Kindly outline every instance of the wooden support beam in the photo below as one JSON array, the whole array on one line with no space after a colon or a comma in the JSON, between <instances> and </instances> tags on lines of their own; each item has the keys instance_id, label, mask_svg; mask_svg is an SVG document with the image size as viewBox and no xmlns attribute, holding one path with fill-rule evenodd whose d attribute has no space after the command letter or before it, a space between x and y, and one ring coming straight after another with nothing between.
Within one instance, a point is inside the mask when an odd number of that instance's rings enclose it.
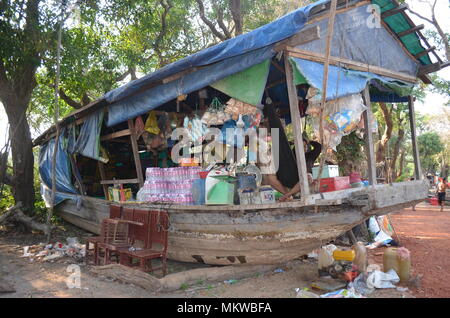
<instances>
[{"instance_id":1,"label":"wooden support beam","mask_svg":"<svg viewBox=\"0 0 450 318\"><path fill-rule=\"evenodd\" d=\"M365 138L365 145L368 161L368 171L369 181L370 185L377 185L376 170L376 161L375 157L373 137L372 130L372 120L373 116L371 108L371 102L370 97L369 86L366 87L363 93L363 99L365 104L369 109L363 113L364 123L366 131Z\"/></svg>"},{"instance_id":2,"label":"wooden support beam","mask_svg":"<svg viewBox=\"0 0 450 318\"><path fill-rule=\"evenodd\" d=\"M381 14L381 18L384 19L393 15L404 12L405 11L408 9L408 5L404 4L403 4L398 7L394 9L386 11L385 12Z\"/></svg>"},{"instance_id":3,"label":"wooden support beam","mask_svg":"<svg viewBox=\"0 0 450 318\"><path fill-rule=\"evenodd\" d=\"M124 130L112 133L107 135L101 136L100 140L103 141L107 141L118 138L126 136L130 136L131 134L131 133L130 129L126 129Z\"/></svg>"},{"instance_id":4,"label":"wooden support beam","mask_svg":"<svg viewBox=\"0 0 450 318\"><path fill-rule=\"evenodd\" d=\"M418 59L426 55L435 50L437 49L435 48L437 47L433 46L428 49L415 55L414 57L417 59Z\"/></svg>"},{"instance_id":5,"label":"wooden support beam","mask_svg":"<svg viewBox=\"0 0 450 318\"><path fill-rule=\"evenodd\" d=\"M409 108L409 116L411 131L413 154L415 166L415 176L416 180L423 180L423 177L421 169L420 156L417 142L416 125L415 109L414 104L414 98L411 96L409 96L408 106Z\"/></svg>"},{"instance_id":6,"label":"wooden support beam","mask_svg":"<svg viewBox=\"0 0 450 318\"><path fill-rule=\"evenodd\" d=\"M293 47L308 43L316 40L320 39L320 27L318 26L314 26L301 31L285 40L281 41L280 43L275 46L274 50L279 52L285 50L287 46Z\"/></svg>"},{"instance_id":7,"label":"wooden support beam","mask_svg":"<svg viewBox=\"0 0 450 318\"><path fill-rule=\"evenodd\" d=\"M125 179L123 180L105 180L101 181L101 184L104 185L114 185L131 184L138 184L139 182L139 180L137 179Z\"/></svg>"},{"instance_id":8,"label":"wooden support beam","mask_svg":"<svg viewBox=\"0 0 450 318\"><path fill-rule=\"evenodd\" d=\"M403 73L396 72L391 70L347 59L331 56L329 60L330 64L348 69L356 70L359 71L375 73L376 74L393 78L411 83L417 83L417 78L413 76ZM307 51L294 48L288 46L287 50L290 56L301 58L307 60L321 63L325 63L326 59L324 54Z\"/></svg>"},{"instance_id":9,"label":"wooden support beam","mask_svg":"<svg viewBox=\"0 0 450 318\"><path fill-rule=\"evenodd\" d=\"M299 178L302 200L306 201L306 198L310 193L307 170L305 153L303 143L303 128L301 122L301 118L298 103L297 90L294 81L292 67L289 60L289 53L285 52L284 58L286 77L291 115L294 131L294 140L296 155Z\"/></svg>"},{"instance_id":10,"label":"wooden support beam","mask_svg":"<svg viewBox=\"0 0 450 318\"><path fill-rule=\"evenodd\" d=\"M438 63L431 64L423 66L422 65L419 69L418 76L426 75L427 74L436 72L442 69L442 64Z\"/></svg>"},{"instance_id":11,"label":"wooden support beam","mask_svg":"<svg viewBox=\"0 0 450 318\"><path fill-rule=\"evenodd\" d=\"M399 33L398 34L399 37L402 37L410 34L421 30L424 29L425 26L422 24L417 26L416 26L412 28Z\"/></svg>"},{"instance_id":12,"label":"wooden support beam","mask_svg":"<svg viewBox=\"0 0 450 318\"><path fill-rule=\"evenodd\" d=\"M101 184L102 184L105 197L105 200L109 201L110 200L109 195L109 193L107 185L102 183L106 178L105 165L105 164L99 161L98 162L98 166L101 178Z\"/></svg>"},{"instance_id":13,"label":"wooden support beam","mask_svg":"<svg viewBox=\"0 0 450 318\"><path fill-rule=\"evenodd\" d=\"M272 60L271 63L275 68L283 74L285 74L285 72L284 68L279 65L279 64Z\"/></svg>"},{"instance_id":14,"label":"wooden support beam","mask_svg":"<svg viewBox=\"0 0 450 318\"><path fill-rule=\"evenodd\" d=\"M131 133L130 137L133 151L133 153L135 164L137 174L137 178L139 182L139 186L142 188L144 184L144 178L142 169L141 162L139 155L139 150L136 138L136 134L135 130L134 121L133 119L128 120L128 121L129 131L130 129Z\"/></svg>"}]
</instances>

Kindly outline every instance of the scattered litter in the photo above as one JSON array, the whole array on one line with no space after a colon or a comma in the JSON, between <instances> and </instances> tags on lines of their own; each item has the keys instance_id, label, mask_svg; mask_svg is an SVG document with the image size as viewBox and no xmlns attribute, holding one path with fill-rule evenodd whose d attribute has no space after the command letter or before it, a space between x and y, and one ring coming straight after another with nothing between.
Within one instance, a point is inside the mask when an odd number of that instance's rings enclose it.
<instances>
[{"instance_id":1,"label":"scattered litter","mask_svg":"<svg viewBox=\"0 0 450 318\"><path fill-rule=\"evenodd\" d=\"M389 288L397 288L394 284L399 282L400 280L399 276L398 275L395 271L396 270L391 269L386 273L384 273L380 271L374 271L371 273L369 275L366 282L368 287L371 288L378 288L382 289Z\"/></svg>"},{"instance_id":2,"label":"scattered litter","mask_svg":"<svg viewBox=\"0 0 450 318\"><path fill-rule=\"evenodd\" d=\"M406 287L397 287L396 290L400 292L406 292L410 290Z\"/></svg>"},{"instance_id":3,"label":"scattered litter","mask_svg":"<svg viewBox=\"0 0 450 318\"><path fill-rule=\"evenodd\" d=\"M349 283L348 287L353 289L359 294L366 296L372 293L375 289L368 286L367 283L368 274L361 273L353 282Z\"/></svg>"},{"instance_id":4,"label":"scattered litter","mask_svg":"<svg viewBox=\"0 0 450 318\"><path fill-rule=\"evenodd\" d=\"M277 268L279 269L275 269L274 272L277 273L282 273L285 271L283 269Z\"/></svg>"},{"instance_id":5,"label":"scattered litter","mask_svg":"<svg viewBox=\"0 0 450 318\"><path fill-rule=\"evenodd\" d=\"M225 282L223 283L230 285L234 284L238 282L238 280L232 279L230 280L223 281Z\"/></svg>"},{"instance_id":6,"label":"scattered litter","mask_svg":"<svg viewBox=\"0 0 450 318\"><path fill-rule=\"evenodd\" d=\"M53 260L55 259L62 258L64 256L63 253L62 253L58 251L58 252L55 253L44 257L42 260L45 261Z\"/></svg>"},{"instance_id":7,"label":"scattered litter","mask_svg":"<svg viewBox=\"0 0 450 318\"><path fill-rule=\"evenodd\" d=\"M331 280L329 281L320 280L320 281L313 282L311 285L311 288L322 291L329 292L335 291L346 287L346 283L344 282Z\"/></svg>"},{"instance_id":8,"label":"scattered litter","mask_svg":"<svg viewBox=\"0 0 450 318\"><path fill-rule=\"evenodd\" d=\"M79 243L78 238L74 237L70 238L67 238L67 243L66 245L60 242L57 242L53 244L49 244L41 243L37 245L29 246L25 246L23 249L23 253L22 257L28 258L31 263L37 260L45 262L47 261L51 261L67 256L78 260L82 260L86 255L86 246Z\"/></svg>"},{"instance_id":9,"label":"scattered litter","mask_svg":"<svg viewBox=\"0 0 450 318\"><path fill-rule=\"evenodd\" d=\"M356 292L354 289L350 288L348 289L341 289L341 290L325 294L320 296L320 298L367 298L362 295Z\"/></svg>"},{"instance_id":10,"label":"scattered litter","mask_svg":"<svg viewBox=\"0 0 450 318\"><path fill-rule=\"evenodd\" d=\"M297 294L296 298L321 298L318 295L313 293L308 290L308 288L300 289L301 288L296 288L295 290Z\"/></svg>"},{"instance_id":11,"label":"scattered litter","mask_svg":"<svg viewBox=\"0 0 450 318\"><path fill-rule=\"evenodd\" d=\"M320 249L317 249L311 252L312 253L307 254L307 257L310 258L318 259L319 257Z\"/></svg>"}]
</instances>

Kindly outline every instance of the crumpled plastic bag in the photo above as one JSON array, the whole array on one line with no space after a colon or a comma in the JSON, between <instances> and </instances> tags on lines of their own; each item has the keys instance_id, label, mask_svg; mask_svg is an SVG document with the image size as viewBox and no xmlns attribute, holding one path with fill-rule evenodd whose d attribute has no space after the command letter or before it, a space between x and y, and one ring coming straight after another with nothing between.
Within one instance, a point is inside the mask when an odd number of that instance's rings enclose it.
<instances>
[{"instance_id":1,"label":"crumpled plastic bag","mask_svg":"<svg viewBox=\"0 0 450 318\"><path fill-rule=\"evenodd\" d=\"M160 128L159 130L156 114L154 111L151 111L147 120L145 124L145 131L146 131L152 134L157 135L160 133Z\"/></svg>"},{"instance_id":2,"label":"crumpled plastic bag","mask_svg":"<svg viewBox=\"0 0 450 318\"><path fill-rule=\"evenodd\" d=\"M355 94L326 102L324 106L324 118L323 122L324 134L324 140L319 141L324 145L328 145L328 148L335 149L341 143L342 137L348 135L357 129L360 122L362 113L367 109L360 94ZM322 108L321 101L312 99L306 113L312 117L312 125L316 135L320 135L320 112Z\"/></svg>"},{"instance_id":3,"label":"crumpled plastic bag","mask_svg":"<svg viewBox=\"0 0 450 318\"><path fill-rule=\"evenodd\" d=\"M379 271L374 271L371 273L369 275L366 282L368 287L371 288L387 289L388 288L395 288L397 287L393 284L399 283L400 279L398 275L395 271L396 270L391 269L386 273Z\"/></svg>"},{"instance_id":4,"label":"crumpled plastic bag","mask_svg":"<svg viewBox=\"0 0 450 318\"><path fill-rule=\"evenodd\" d=\"M348 284L348 288L353 288L356 292L364 296L369 295L375 290L375 288L369 287L367 284L367 280L369 275L364 273L361 273L354 281Z\"/></svg>"}]
</instances>

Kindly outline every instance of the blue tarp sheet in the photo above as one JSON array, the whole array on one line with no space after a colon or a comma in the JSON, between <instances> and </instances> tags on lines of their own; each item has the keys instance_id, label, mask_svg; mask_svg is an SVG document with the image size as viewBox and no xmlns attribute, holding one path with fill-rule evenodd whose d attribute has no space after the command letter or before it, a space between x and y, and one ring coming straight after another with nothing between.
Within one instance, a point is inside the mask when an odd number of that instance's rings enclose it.
<instances>
[{"instance_id":1,"label":"blue tarp sheet","mask_svg":"<svg viewBox=\"0 0 450 318\"><path fill-rule=\"evenodd\" d=\"M403 89L412 90L413 85L402 83L394 79L380 76L372 73L348 70L331 65L330 64L328 77L327 100L334 100L334 99L359 93L364 90L368 82L373 80L377 80L383 83L397 86ZM316 88L320 91L322 90L324 71L324 65L319 63L309 61L298 58L291 58L291 60L310 85Z\"/></svg>"},{"instance_id":2,"label":"blue tarp sheet","mask_svg":"<svg viewBox=\"0 0 450 318\"><path fill-rule=\"evenodd\" d=\"M73 187L71 179L72 176L70 162L65 144L65 130L63 130L59 138L57 145L58 148L56 162L56 191L75 195L79 192ZM52 186L52 161L55 145L55 138L54 138L40 148L39 159L39 170L42 182L45 187L41 187L41 191L46 187L51 190ZM64 195L58 193L55 198L55 205L68 198ZM41 194L45 195L45 191Z\"/></svg>"},{"instance_id":3,"label":"blue tarp sheet","mask_svg":"<svg viewBox=\"0 0 450 318\"><path fill-rule=\"evenodd\" d=\"M270 46L241 55L233 57L215 64L211 65L196 72L186 75L179 79L166 84L158 86L109 106L107 126L113 126L126 120L136 117L156 108L161 105L170 101L183 94L188 94L192 92L203 88L224 78L270 59L276 54Z\"/></svg>"},{"instance_id":4,"label":"blue tarp sheet","mask_svg":"<svg viewBox=\"0 0 450 318\"><path fill-rule=\"evenodd\" d=\"M83 156L96 160L100 160L100 134L103 121L104 111L100 110L88 117L81 127L79 135L74 146L69 148L69 151L73 153L78 153ZM72 141L73 135L69 133L69 141Z\"/></svg>"},{"instance_id":5,"label":"blue tarp sheet","mask_svg":"<svg viewBox=\"0 0 450 318\"><path fill-rule=\"evenodd\" d=\"M273 22L247 33L232 39L223 42L180 60L130 83L105 94L104 98L110 103L112 103L127 97L149 84L159 81L167 77L178 73L193 67L205 66L248 53L274 44L295 34L302 29L307 21L310 11L314 8L330 1L328 0L319 0L319 1L294 11ZM240 69L236 69L235 72L241 71L250 66L246 66ZM215 75L220 79L226 76Z\"/></svg>"}]
</instances>

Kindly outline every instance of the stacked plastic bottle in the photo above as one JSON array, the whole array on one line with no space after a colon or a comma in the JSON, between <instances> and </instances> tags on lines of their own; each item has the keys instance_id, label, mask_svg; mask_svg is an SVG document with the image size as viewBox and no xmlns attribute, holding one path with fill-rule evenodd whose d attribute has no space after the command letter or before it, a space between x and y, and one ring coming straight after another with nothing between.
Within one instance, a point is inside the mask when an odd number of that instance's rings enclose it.
<instances>
[{"instance_id":1,"label":"stacked plastic bottle","mask_svg":"<svg viewBox=\"0 0 450 318\"><path fill-rule=\"evenodd\" d=\"M202 171L200 167L178 167L176 168L148 168L146 171L146 180L141 195L142 201L149 202L171 203L179 205L192 205L193 203L192 191L193 181L200 178L199 173Z\"/></svg>"}]
</instances>

